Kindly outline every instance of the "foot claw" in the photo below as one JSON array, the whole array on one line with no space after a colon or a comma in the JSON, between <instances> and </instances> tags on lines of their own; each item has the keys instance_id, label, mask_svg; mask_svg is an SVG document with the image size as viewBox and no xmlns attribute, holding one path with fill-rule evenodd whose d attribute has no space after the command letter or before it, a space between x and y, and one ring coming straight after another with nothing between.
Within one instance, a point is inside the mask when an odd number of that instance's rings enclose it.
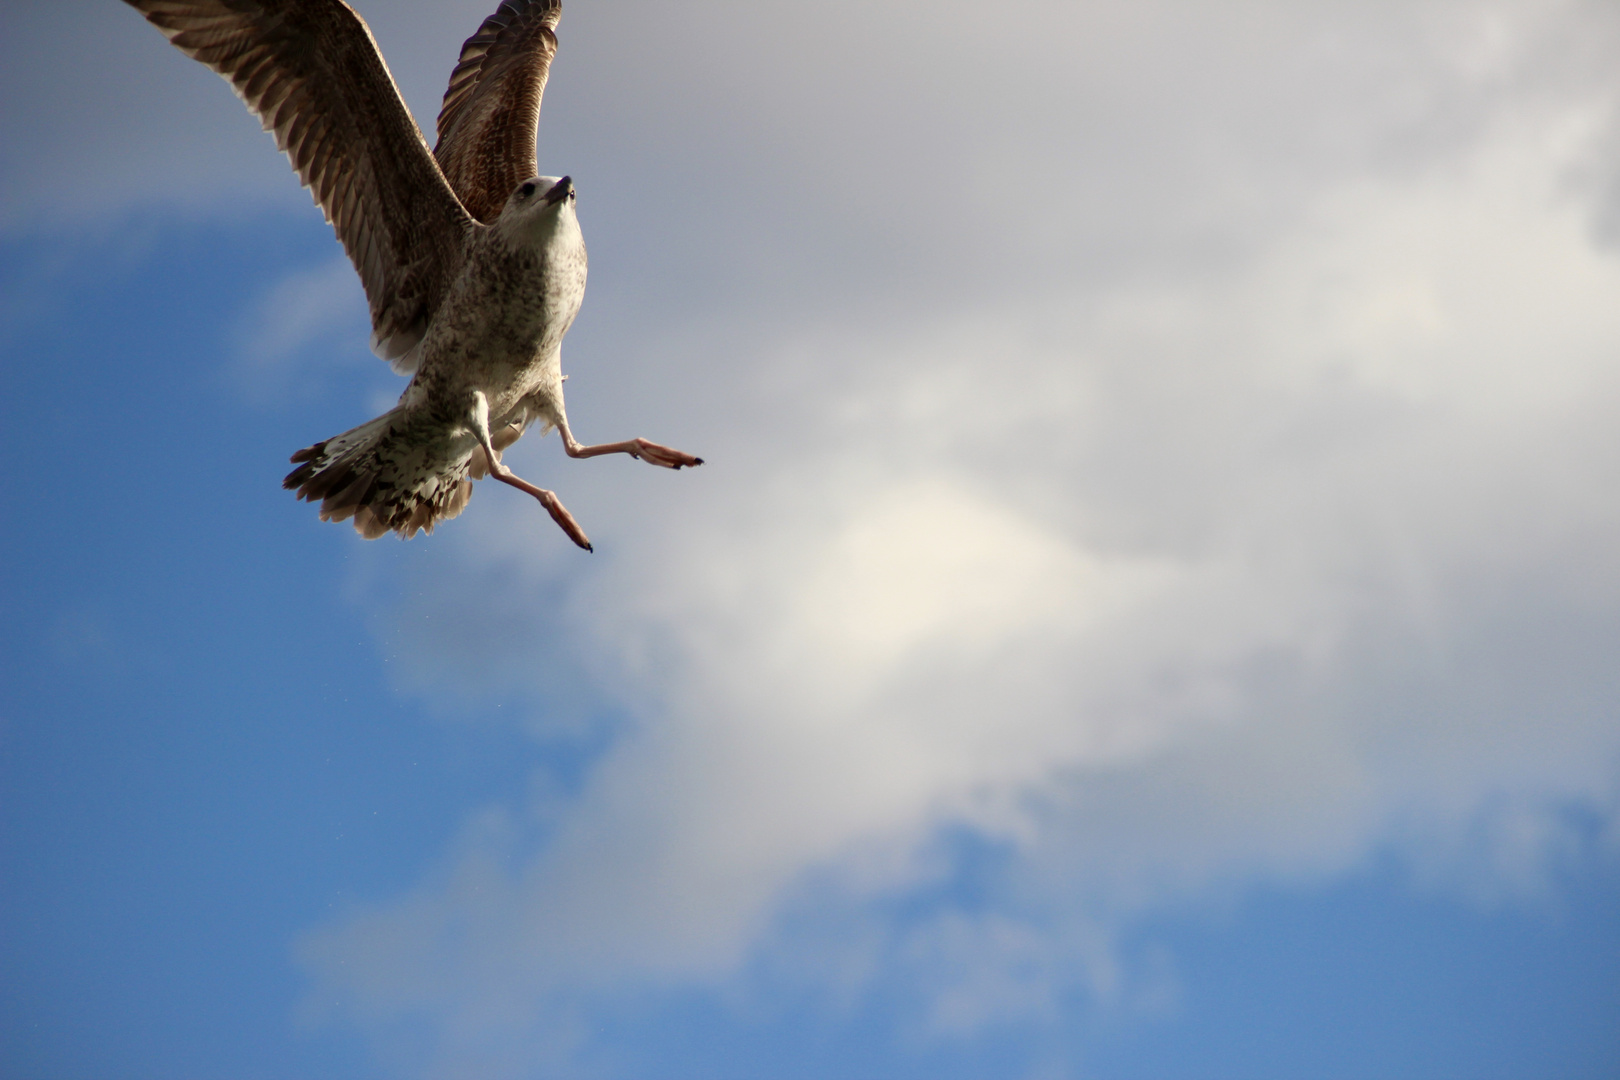
<instances>
[{"instance_id":1,"label":"foot claw","mask_svg":"<svg viewBox=\"0 0 1620 1080\"><path fill-rule=\"evenodd\" d=\"M563 530L575 544L588 552L594 552L593 546L583 531L569 512L551 492L545 492L549 498L539 499L552 518Z\"/></svg>"}]
</instances>

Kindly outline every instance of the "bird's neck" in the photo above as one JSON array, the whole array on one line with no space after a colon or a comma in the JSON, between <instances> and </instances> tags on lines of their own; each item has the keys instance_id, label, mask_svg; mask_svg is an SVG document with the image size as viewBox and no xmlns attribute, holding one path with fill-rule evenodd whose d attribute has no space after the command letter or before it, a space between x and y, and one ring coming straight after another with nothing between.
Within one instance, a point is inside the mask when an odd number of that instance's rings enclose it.
<instances>
[{"instance_id":1,"label":"bird's neck","mask_svg":"<svg viewBox=\"0 0 1620 1080\"><path fill-rule=\"evenodd\" d=\"M510 250L525 252L544 258L582 245L578 224L573 214L565 207L556 212L517 216L498 220L492 229L496 239Z\"/></svg>"}]
</instances>

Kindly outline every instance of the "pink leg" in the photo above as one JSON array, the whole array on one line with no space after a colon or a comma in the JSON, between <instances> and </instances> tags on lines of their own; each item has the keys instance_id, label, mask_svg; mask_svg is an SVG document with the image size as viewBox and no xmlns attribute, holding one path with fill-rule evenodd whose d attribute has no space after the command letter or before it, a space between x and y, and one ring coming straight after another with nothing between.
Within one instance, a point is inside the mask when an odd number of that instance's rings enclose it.
<instances>
[{"instance_id":1,"label":"pink leg","mask_svg":"<svg viewBox=\"0 0 1620 1080\"><path fill-rule=\"evenodd\" d=\"M553 519L578 546L588 551L595 550L586 535L571 514L552 491L540 488L515 475L505 466L495 461L491 467L490 473L492 477L531 495L537 499Z\"/></svg>"},{"instance_id":2,"label":"pink leg","mask_svg":"<svg viewBox=\"0 0 1620 1080\"><path fill-rule=\"evenodd\" d=\"M557 424L564 443L566 453L573 458L585 458L616 453L624 453L652 464L678 470L684 466L693 467L703 464L703 459L641 438L618 442L586 446L579 443L572 434L564 417L559 417Z\"/></svg>"},{"instance_id":3,"label":"pink leg","mask_svg":"<svg viewBox=\"0 0 1620 1080\"><path fill-rule=\"evenodd\" d=\"M552 518L578 546L588 551L595 550L583 530L553 492L538 487L522 479L501 463L493 447L488 427L487 401L481 392L475 392L475 402L472 412L474 431L489 461L489 471L491 476L536 498Z\"/></svg>"}]
</instances>

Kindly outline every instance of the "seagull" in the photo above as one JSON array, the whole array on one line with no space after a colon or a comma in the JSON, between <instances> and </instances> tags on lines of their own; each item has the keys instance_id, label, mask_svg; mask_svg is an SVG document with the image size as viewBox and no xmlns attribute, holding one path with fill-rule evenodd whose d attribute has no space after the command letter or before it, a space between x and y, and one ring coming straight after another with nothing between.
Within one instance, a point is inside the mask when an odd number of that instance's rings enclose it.
<instances>
[{"instance_id":1,"label":"seagull","mask_svg":"<svg viewBox=\"0 0 1620 1080\"><path fill-rule=\"evenodd\" d=\"M501 463L500 454L532 424L559 431L567 455L578 458L621 453L670 469L701 465L703 459L641 438L586 446L575 440L566 416L559 348L584 299L587 263L571 177L536 176L536 127L556 42L561 0L504 0L461 49L437 121L437 145L431 150L406 106L364 19L342 0L126 0L182 51L221 75L273 136L337 235L362 281L370 306L373 351L411 379L393 410L297 452L283 486L319 505L322 520L348 521L368 540L394 532L407 539L461 513L472 494L472 481L488 475L534 497L579 548L593 549L584 531L554 493L525 481Z\"/></svg>"}]
</instances>

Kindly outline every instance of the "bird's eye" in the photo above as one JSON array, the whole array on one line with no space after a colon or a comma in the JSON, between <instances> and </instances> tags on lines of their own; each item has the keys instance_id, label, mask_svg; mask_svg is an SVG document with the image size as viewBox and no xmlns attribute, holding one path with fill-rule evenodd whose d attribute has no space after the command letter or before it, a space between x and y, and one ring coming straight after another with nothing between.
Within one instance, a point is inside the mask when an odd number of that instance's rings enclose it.
<instances>
[{"instance_id":1,"label":"bird's eye","mask_svg":"<svg viewBox=\"0 0 1620 1080\"><path fill-rule=\"evenodd\" d=\"M571 189L568 193L567 198L571 201L575 201L577 197L577 193Z\"/></svg>"},{"instance_id":2,"label":"bird's eye","mask_svg":"<svg viewBox=\"0 0 1620 1080\"><path fill-rule=\"evenodd\" d=\"M525 198L532 196L537 186L531 181L523 183L519 189L521 195Z\"/></svg>"}]
</instances>

